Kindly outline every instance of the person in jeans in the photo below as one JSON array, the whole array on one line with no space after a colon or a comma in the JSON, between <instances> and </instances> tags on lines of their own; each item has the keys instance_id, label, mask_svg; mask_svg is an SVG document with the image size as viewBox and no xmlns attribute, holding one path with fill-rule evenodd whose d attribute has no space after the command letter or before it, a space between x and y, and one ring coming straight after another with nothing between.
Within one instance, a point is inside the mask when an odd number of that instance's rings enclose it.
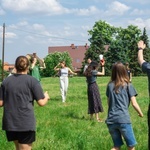
<instances>
[{"instance_id":1,"label":"person in jeans","mask_svg":"<svg viewBox=\"0 0 150 150\"><path fill-rule=\"evenodd\" d=\"M64 101L65 103L67 94L68 86L68 81L69 83L68 78L69 73L74 74L72 75L77 75L77 73L73 72L68 66L67 68L65 61L61 61L61 62L57 64L58 65L54 67L55 72L56 71L59 71L60 84L60 88L62 100L63 103Z\"/></svg>"},{"instance_id":2,"label":"person in jeans","mask_svg":"<svg viewBox=\"0 0 150 150\"><path fill-rule=\"evenodd\" d=\"M148 78L148 82L149 96L150 96L150 62L146 62L143 57L143 51L146 47L145 43L143 42L145 41L140 40L142 41L139 41L137 45L138 45L138 63L139 63L141 67L143 72L147 74ZM149 99L148 113L147 111L148 123L148 150L150 150L150 101ZM150 99L150 97L148 98Z\"/></svg>"},{"instance_id":3,"label":"person in jeans","mask_svg":"<svg viewBox=\"0 0 150 150\"><path fill-rule=\"evenodd\" d=\"M9 141L13 141L17 150L31 150L32 148L32 144L35 140L35 132L36 124L33 107L33 105L35 99L39 106L45 106L49 99L49 96L47 92L44 93L40 84L35 78L27 74L29 66L29 60L24 56L20 56L16 59L15 63L16 73L6 78L2 83L0 89L0 106L3 106L3 112L2 129L6 131L7 140Z\"/></svg>"},{"instance_id":4,"label":"person in jeans","mask_svg":"<svg viewBox=\"0 0 150 150\"><path fill-rule=\"evenodd\" d=\"M135 150L135 146L137 143L134 134L132 126L128 109L130 103L130 101L133 107L137 112L140 117L143 117L143 114L136 100L137 93L133 86L132 85L129 80L129 78L126 72L125 66L122 63L118 62L113 65L112 70L111 79L107 86L106 93L106 94L108 101L108 113L106 121L107 126L109 130L109 132L112 138L114 146L113 147L111 150L120 150L123 143L122 137L123 137L129 150Z\"/></svg>"}]
</instances>

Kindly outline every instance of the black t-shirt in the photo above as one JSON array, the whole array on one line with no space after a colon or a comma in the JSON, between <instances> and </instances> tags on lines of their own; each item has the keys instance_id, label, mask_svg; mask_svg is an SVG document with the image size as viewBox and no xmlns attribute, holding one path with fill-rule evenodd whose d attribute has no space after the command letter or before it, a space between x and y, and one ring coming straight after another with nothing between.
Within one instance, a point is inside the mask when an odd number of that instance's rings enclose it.
<instances>
[{"instance_id":1,"label":"black t-shirt","mask_svg":"<svg viewBox=\"0 0 150 150\"><path fill-rule=\"evenodd\" d=\"M145 73L147 73L148 79L148 83L149 93L149 97L150 95L150 63L146 62L145 61L142 65L142 71Z\"/></svg>"},{"instance_id":2,"label":"black t-shirt","mask_svg":"<svg viewBox=\"0 0 150 150\"><path fill-rule=\"evenodd\" d=\"M42 88L40 84L36 79L29 75L23 74L15 74L6 78L2 83L0 90L0 99L2 99L4 103L4 107L3 120L2 128L3 130L12 131L35 131L35 119L33 107L33 101L36 100L38 101L39 100L44 98L44 96Z\"/></svg>"}]
</instances>

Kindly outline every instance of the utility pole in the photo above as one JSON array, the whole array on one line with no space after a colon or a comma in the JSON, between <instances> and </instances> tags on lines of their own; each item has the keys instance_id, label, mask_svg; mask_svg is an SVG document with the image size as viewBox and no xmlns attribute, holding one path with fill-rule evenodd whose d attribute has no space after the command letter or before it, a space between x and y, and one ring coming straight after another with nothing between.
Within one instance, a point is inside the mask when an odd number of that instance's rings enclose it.
<instances>
[{"instance_id":1,"label":"utility pole","mask_svg":"<svg viewBox=\"0 0 150 150\"><path fill-rule=\"evenodd\" d=\"M4 78L4 53L5 39L5 23L3 23L3 38L2 51L2 82Z\"/></svg>"}]
</instances>

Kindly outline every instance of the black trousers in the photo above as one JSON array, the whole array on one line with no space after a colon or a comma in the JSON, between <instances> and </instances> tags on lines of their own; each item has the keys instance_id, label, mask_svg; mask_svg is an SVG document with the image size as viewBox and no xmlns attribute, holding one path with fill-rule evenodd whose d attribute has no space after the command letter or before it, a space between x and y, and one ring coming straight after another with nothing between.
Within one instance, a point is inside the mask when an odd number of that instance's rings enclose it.
<instances>
[{"instance_id":1,"label":"black trousers","mask_svg":"<svg viewBox=\"0 0 150 150\"><path fill-rule=\"evenodd\" d=\"M148 120L147 118L148 122L148 150L150 150L150 102L149 105L147 114Z\"/></svg>"}]
</instances>

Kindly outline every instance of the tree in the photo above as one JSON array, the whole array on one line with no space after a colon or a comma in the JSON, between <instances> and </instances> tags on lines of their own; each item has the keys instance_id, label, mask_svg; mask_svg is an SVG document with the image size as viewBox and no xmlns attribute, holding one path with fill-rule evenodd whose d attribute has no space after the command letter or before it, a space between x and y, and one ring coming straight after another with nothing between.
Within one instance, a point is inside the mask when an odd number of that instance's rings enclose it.
<instances>
[{"instance_id":1,"label":"tree","mask_svg":"<svg viewBox=\"0 0 150 150\"><path fill-rule=\"evenodd\" d=\"M122 61L120 62L124 63L128 62L133 70L134 75L138 75L142 73L139 65L137 59L137 43L140 39L141 35L141 30L136 26L130 25L126 28L117 27L111 26L107 23L103 21L99 20L101 21L96 22L92 30L88 31L91 36L92 37L88 40L91 42L90 47L85 54L85 58L83 59L87 60L88 57L90 57L95 60L99 61L99 57L98 59L99 54L104 54L104 57L106 61L106 68L105 66L106 75L110 75L110 69L113 63L117 61ZM109 48L107 52L105 51L104 47L105 45L109 45Z\"/></svg>"},{"instance_id":2,"label":"tree","mask_svg":"<svg viewBox=\"0 0 150 150\"><path fill-rule=\"evenodd\" d=\"M113 38L113 36L115 32L115 28L104 21L98 21L98 23L97 21L93 27L93 29L88 31L89 35L91 35L91 38L89 40L91 44L90 43L90 47L85 54L85 60L90 57L94 60L100 61L99 60L99 54L104 54L105 49L104 47L105 45L109 45L111 42Z\"/></svg>"},{"instance_id":3,"label":"tree","mask_svg":"<svg viewBox=\"0 0 150 150\"><path fill-rule=\"evenodd\" d=\"M141 41L142 39L146 45L146 47L143 53L144 53L144 60L150 62L150 50L149 43L148 36L146 32L146 28L144 28L143 33L141 37Z\"/></svg>"},{"instance_id":4,"label":"tree","mask_svg":"<svg viewBox=\"0 0 150 150\"><path fill-rule=\"evenodd\" d=\"M67 66L71 68L72 68L72 61L70 56L68 52L61 52L63 53L59 52L54 52L56 53L51 53L44 58L45 63L46 67L41 73L41 76L50 77L50 76L54 76L56 75L56 71L55 73L54 68L59 62L64 60L65 61Z\"/></svg>"},{"instance_id":5,"label":"tree","mask_svg":"<svg viewBox=\"0 0 150 150\"><path fill-rule=\"evenodd\" d=\"M143 31L143 33L141 37L141 41L142 39L146 45L147 48L149 48L149 43L148 36L146 32L146 28L144 28Z\"/></svg>"}]
</instances>

